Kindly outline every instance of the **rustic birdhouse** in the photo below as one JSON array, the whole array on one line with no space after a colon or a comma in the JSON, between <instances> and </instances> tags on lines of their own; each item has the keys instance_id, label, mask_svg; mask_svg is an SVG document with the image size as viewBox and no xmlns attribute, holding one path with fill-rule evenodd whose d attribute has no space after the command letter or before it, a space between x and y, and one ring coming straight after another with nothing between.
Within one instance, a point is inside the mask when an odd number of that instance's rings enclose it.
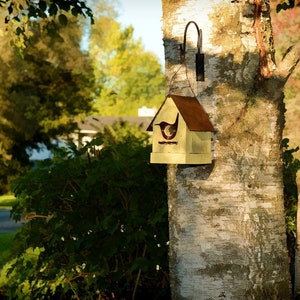
<instances>
[{"instance_id":1,"label":"rustic birdhouse","mask_svg":"<svg viewBox=\"0 0 300 300\"><path fill-rule=\"evenodd\" d=\"M182 164L208 164L212 162L211 141L211 136L214 129L206 113L196 97L187 97L175 95L168 95L148 127L147 131L153 131L153 147L150 159L151 163Z\"/></svg>"}]
</instances>

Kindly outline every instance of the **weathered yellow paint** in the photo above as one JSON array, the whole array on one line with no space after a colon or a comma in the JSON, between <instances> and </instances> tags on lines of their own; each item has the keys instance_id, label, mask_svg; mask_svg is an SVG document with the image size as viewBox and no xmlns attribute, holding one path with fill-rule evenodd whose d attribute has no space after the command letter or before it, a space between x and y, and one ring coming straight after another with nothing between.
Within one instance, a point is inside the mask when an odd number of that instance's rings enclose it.
<instances>
[{"instance_id":1,"label":"weathered yellow paint","mask_svg":"<svg viewBox=\"0 0 300 300\"><path fill-rule=\"evenodd\" d=\"M212 162L212 158L210 153L199 153L195 154L191 153L151 153L151 163L173 164L208 164Z\"/></svg>"}]
</instances>

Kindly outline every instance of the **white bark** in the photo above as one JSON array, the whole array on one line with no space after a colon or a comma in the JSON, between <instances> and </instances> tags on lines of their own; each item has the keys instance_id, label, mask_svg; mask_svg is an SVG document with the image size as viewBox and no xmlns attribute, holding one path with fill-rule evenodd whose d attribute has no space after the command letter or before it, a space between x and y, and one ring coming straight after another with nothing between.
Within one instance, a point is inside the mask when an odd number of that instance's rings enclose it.
<instances>
[{"instance_id":1,"label":"white bark","mask_svg":"<svg viewBox=\"0 0 300 300\"><path fill-rule=\"evenodd\" d=\"M163 22L167 78L170 83L166 92L188 96L195 94L210 117L216 132L214 138L214 164L200 166L170 165L168 173L170 234L170 265L172 296L174 300L179 299L290 299L289 264L287 252L284 218L281 152L280 146L284 112L282 86L274 74L273 47L269 42L272 38L267 5L263 5L258 24L261 31L253 28L255 13L254 1L219 1L183 0L179 1L163 0ZM183 42L183 34L186 24L193 19L203 31L203 48L206 64L205 82L195 82L196 31L191 25L188 32L187 68L180 66L179 44Z\"/></svg>"}]
</instances>

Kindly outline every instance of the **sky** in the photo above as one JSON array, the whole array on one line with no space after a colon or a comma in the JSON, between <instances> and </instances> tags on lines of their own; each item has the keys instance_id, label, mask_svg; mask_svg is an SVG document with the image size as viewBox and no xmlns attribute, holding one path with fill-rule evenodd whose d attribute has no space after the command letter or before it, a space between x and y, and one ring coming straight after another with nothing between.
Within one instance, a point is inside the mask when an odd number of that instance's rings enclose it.
<instances>
[{"instance_id":1,"label":"sky","mask_svg":"<svg viewBox=\"0 0 300 300\"><path fill-rule=\"evenodd\" d=\"M146 51L150 51L155 53L158 57L161 63L165 62L164 61L164 51L162 38L163 36L161 27L162 25L162 13L161 0L120 0L120 6L117 8L119 15L118 21L125 25L132 25L134 29L134 36L136 39L141 38Z\"/></svg>"}]
</instances>

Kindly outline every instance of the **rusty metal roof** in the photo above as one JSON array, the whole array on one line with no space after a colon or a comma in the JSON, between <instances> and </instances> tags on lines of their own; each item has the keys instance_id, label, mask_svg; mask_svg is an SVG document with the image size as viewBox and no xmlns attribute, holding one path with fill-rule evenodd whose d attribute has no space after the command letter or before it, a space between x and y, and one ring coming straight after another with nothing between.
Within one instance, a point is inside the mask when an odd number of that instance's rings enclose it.
<instances>
[{"instance_id":1,"label":"rusty metal roof","mask_svg":"<svg viewBox=\"0 0 300 300\"><path fill-rule=\"evenodd\" d=\"M196 97L191 97L175 95L168 95L158 111L150 124L147 129L149 131L153 131L153 123L156 117L159 113L165 102L167 98L171 98L174 102L178 110L186 123L186 124L190 131L208 131L213 132L215 131L210 121L208 116L201 105Z\"/></svg>"}]
</instances>

